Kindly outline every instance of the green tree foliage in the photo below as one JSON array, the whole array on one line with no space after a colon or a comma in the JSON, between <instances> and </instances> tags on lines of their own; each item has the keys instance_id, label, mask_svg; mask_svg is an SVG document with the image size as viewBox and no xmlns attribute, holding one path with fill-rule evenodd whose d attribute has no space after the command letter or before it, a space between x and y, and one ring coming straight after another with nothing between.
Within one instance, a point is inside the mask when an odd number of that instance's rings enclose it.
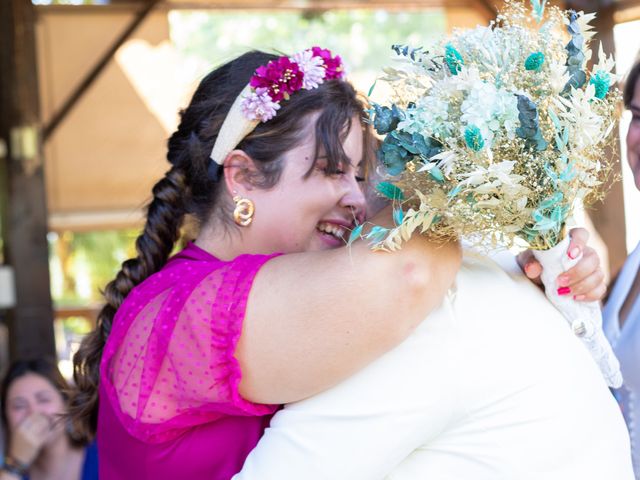
<instances>
[{"instance_id":1,"label":"green tree foliage","mask_svg":"<svg viewBox=\"0 0 640 480\"><path fill-rule=\"evenodd\" d=\"M59 306L72 306L101 303L101 289L114 277L122 262L135 254L134 243L137 234L136 230L106 230L104 231L80 232L66 231L60 234L50 234L49 239L52 292L55 303Z\"/></svg>"},{"instance_id":2,"label":"green tree foliage","mask_svg":"<svg viewBox=\"0 0 640 480\"><path fill-rule=\"evenodd\" d=\"M380 72L381 67L388 63L392 44L399 43L423 45L443 34L446 28L446 18L444 10L427 10L392 12L381 10L335 10L320 12L270 12L240 11L228 13L216 13L209 11L174 11L170 13L171 34L174 45L185 55L200 58L206 67L201 73L250 49L258 49L292 54L309 46L320 45L342 56L350 72Z\"/></svg>"}]
</instances>

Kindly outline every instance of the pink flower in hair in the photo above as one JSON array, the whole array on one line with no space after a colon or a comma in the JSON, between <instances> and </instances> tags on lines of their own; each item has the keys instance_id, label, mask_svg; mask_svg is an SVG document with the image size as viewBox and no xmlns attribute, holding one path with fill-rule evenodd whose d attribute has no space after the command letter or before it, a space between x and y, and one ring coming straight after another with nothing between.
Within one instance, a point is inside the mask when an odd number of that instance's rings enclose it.
<instances>
[{"instance_id":1,"label":"pink flower in hair","mask_svg":"<svg viewBox=\"0 0 640 480\"><path fill-rule=\"evenodd\" d=\"M266 122L275 116L277 111L280 107L279 103L275 102L271 97L267 88L259 87L244 97L241 103L241 107L243 115L250 120L257 120L262 122Z\"/></svg>"},{"instance_id":2,"label":"pink flower in hair","mask_svg":"<svg viewBox=\"0 0 640 480\"><path fill-rule=\"evenodd\" d=\"M326 70L326 74L325 78L328 80L333 79L338 79L343 78L345 74L343 64L340 56L336 55L334 58L331 53L328 49L323 49L317 46L316 46L311 49L314 56L319 57L323 59Z\"/></svg>"},{"instance_id":3,"label":"pink flower in hair","mask_svg":"<svg viewBox=\"0 0 640 480\"><path fill-rule=\"evenodd\" d=\"M315 89L327 79L341 79L345 73L340 56L333 57L329 50L318 47L313 47L302 52L294 54L291 58L283 56L257 68L249 83L253 91L242 98L241 107L243 115L250 120L267 121L275 116L282 100L288 100L290 95L301 89Z\"/></svg>"},{"instance_id":4,"label":"pink flower in hair","mask_svg":"<svg viewBox=\"0 0 640 480\"><path fill-rule=\"evenodd\" d=\"M309 49L292 55L292 60L297 63L304 74L302 88L306 90L316 88L323 82L326 75L326 71L322 57L314 55L312 51Z\"/></svg>"},{"instance_id":5,"label":"pink flower in hair","mask_svg":"<svg viewBox=\"0 0 640 480\"><path fill-rule=\"evenodd\" d=\"M278 102L283 99L288 98L290 94L298 90L302 87L304 74L300 69L297 63L293 62L288 57L281 57L274 61L270 61L266 66L262 66L257 69L255 74L251 79L250 84L254 89L263 88L268 89L269 95L274 102Z\"/></svg>"}]
</instances>

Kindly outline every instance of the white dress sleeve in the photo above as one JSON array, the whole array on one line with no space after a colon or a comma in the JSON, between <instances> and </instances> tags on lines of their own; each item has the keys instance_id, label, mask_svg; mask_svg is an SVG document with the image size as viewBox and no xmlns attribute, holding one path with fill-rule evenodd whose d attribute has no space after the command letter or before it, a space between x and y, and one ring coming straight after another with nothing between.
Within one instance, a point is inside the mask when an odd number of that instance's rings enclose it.
<instances>
[{"instance_id":1,"label":"white dress sleeve","mask_svg":"<svg viewBox=\"0 0 640 480\"><path fill-rule=\"evenodd\" d=\"M257 446L248 457L241 472L233 480L348 480L383 479L414 450L436 436L460 414L460 400L464 395L458 390L456 376L460 353L454 342L451 325L455 320L445 299L445 305L429 316L407 340L356 375L330 390L303 401L288 405L277 413Z\"/></svg>"}]
</instances>

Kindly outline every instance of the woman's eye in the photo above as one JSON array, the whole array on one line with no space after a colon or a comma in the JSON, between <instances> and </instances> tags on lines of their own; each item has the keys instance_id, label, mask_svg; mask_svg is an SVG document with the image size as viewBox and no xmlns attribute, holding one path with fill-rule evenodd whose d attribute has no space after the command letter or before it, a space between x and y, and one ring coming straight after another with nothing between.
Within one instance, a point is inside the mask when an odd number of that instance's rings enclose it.
<instances>
[{"instance_id":1,"label":"woman's eye","mask_svg":"<svg viewBox=\"0 0 640 480\"><path fill-rule=\"evenodd\" d=\"M344 170L338 169L331 169L327 167L320 168L322 169L320 170L327 176L340 176L345 174Z\"/></svg>"},{"instance_id":2,"label":"woman's eye","mask_svg":"<svg viewBox=\"0 0 640 480\"><path fill-rule=\"evenodd\" d=\"M317 170L321 172L326 176L333 177L338 177L342 176L347 175L348 172L342 169L338 168L333 169L326 166L317 166ZM355 175L356 182L363 182L367 179L362 175Z\"/></svg>"}]
</instances>

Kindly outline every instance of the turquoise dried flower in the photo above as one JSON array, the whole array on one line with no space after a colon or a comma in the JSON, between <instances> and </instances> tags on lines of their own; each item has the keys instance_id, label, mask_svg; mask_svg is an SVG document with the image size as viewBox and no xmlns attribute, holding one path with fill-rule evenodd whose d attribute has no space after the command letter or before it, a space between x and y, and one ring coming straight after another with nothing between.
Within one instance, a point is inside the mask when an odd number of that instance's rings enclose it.
<instances>
[{"instance_id":1,"label":"turquoise dried flower","mask_svg":"<svg viewBox=\"0 0 640 480\"><path fill-rule=\"evenodd\" d=\"M465 129L464 135L466 144L471 150L478 151L483 148L485 143L480 130L477 126L471 125Z\"/></svg>"},{"instance_id":2,"label":"turquoise dried flower","mask_svg":"<svg viewBox=\"0 0 640 480\"><path fill-rule=\"evenodd\" d=\"M461 71L462 65L464 65L464 61L460 53L450 44L445 45L445 61L452 75L457 75L457 73Z\"/></svg>"},{"instance_id":3,"label":"turquoise dried flower","mask_svg":"<svg viewBox=\"0 0 640 480\"><path fill-rule=\"evenodd\" d=\"M536 52L529 55L525 61L524 65L526 70L531 71L538 71L542 68L545 58L544 54L541 52Z\"/></svg>"},{"instance_id":4,"label":"turquoise dried flower","mask_svg":"<svg viewBox=\"0 0 640 480\"><path fill-rule=\"evenodd\" d=\"M606 71L599 70L590 78L590 83L595 86L595 97L602 99L606 96L610 88L611 79L610 75Z\"/></svg>"}]
</instances>

